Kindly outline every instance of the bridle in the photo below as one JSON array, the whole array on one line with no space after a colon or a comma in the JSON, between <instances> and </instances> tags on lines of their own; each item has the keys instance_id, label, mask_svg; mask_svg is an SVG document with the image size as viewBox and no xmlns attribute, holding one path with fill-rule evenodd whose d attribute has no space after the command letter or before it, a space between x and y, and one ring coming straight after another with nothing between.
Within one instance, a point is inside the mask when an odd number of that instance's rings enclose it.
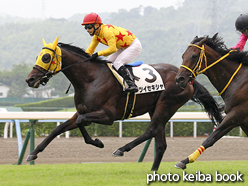
<instances>
[{"instance_id":1,"label":"bridle","mask_svg":"<svg viewBox=\"0 0 248 186\"><path fill-rule=\"evenodd\" d=\"M42 74L43 72L43 77L41 77L40 82L41 85L45 86L51 77L56 74L60 72L61 71L56 71L57 67L57 65L53 71L49 71L49 70L54 59L56 56L56 59L59 63L58 56L56 53L56 50L57 46L54 51L53 49L52 49L48 47L43 47L42 50L45 49L47 49L53 52L53 55L51 60L50 61L49 67L46 70L45 68L46 72L44 72L40 69L35 66L32 68L35 69L41 72Z\"/></svg>"},{"instance_id":2,"label":"bridle","mask_svg":"<svg viewBox=\"0 0 248 186\"><path fill-rule=\"evenodd\" d=\"M197 63L193 69L190 68L184 65L182 65L180 66L190 71L194 77L191 76L192 79L196 78L196 76L202 73L203 73L210 68L224 59L228 56L229 56L231 52L236 51L238 50L231 50L226 54L219 59L208 66L207 61L207 57L206 57L204 45L201 47L195 44L189 44L189 46L194 46L200 49L201 50L199 59ZM239 66L231 77L227 84L224 88L219 94L220 95L224 92L229 85L233 79L234 77L242 66L242 64L241 62ZM202 64L204 60L205 62L205 68L201 70Z\"/></svg>"},{"instance_id":3,"label":"bridle","mask_svg":"<svg viewBox=\"0 0 248 186\"><path fill-rule=\"evenodd\" d=\"M54 59L55 57L58 62L59 62L58 57L60 55L56 54L56 50L57 46L54 51L53 49L52 49L48 47L44 47L41 49L47 49L53 52L53 56L50 62L48 69L45 69L46 72L43 71L39 68L35 66L32 68L35 69L42 73L43 75L40 80L40 84L44 86L47 84L47 83L52 77L53 76L75 65L79 63L88 61L88 59L87 59L83 61L79 61L67 66L63 68L61 66L61 69L57 71L56 72L57 67L57 65L53 71L49 71L49 70ZM60 56L61 58L61 62L62 60L62 56Z\"/></svg>"}]
</instances>

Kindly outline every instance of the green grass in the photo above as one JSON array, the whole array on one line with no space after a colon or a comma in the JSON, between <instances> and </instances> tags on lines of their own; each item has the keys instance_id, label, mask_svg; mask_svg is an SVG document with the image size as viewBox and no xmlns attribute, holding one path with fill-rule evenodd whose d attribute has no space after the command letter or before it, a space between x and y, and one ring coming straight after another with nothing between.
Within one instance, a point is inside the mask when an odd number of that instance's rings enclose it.
<instances>
[{"instance_id":1,"label":"green grass","mask_svg":"<svg viewBox=\"0 0 248 186\"><path fill-rule=\"evenodd\" d=\"M0 165L0 186L47 186L113 186L132 186L147 185L147 174L154 174L150 169L153 163L147 162L143 163L94 163L74 164L70 164L26 165ZM213 181L211 182L187 182L182 180L183 172L182 170L176 169L174 167L175 162L165 162L161 163L160 168L157 172L159 175L171 173L172 174L178 174L181 178L179 182L154 182L149 185L192 185L216 185L221 186L234 185L247 185L248 179L247 180L248 173L247 164L248 166L248 161L198 161L192 164L189 164L185 172L188 174L196 174L196 171L200 171L204 174L211 174ZM215 182L215 170L222 174L235 174L238 170L242 175L243 182Z\"/></svg>"}]
</instances>

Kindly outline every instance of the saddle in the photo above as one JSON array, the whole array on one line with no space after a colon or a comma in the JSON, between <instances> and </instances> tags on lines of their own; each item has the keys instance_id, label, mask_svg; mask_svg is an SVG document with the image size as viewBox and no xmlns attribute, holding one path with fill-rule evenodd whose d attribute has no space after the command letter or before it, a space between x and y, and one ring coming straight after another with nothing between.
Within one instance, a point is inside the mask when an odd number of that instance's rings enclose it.
<instances>
[{"instance_id":1,"label":"saddle","mask_svg":"<svg viewBox=\"0 0 248 186\"><path fill-rule=\"evenodd\" d=\"M124 110L124 114L123 115L122 120L130 118L132 115L136 99L136 94L134 93L128 93L127 95L126 102ZM142 65L143 63L142 61L138 61L130 64L126 64L125 67L128 68L129 71L134 78L136 80L140 79L134 75L133 71L133 67L136 67ZM125 86L124 83L123 79L118 73L114 67L109 63L107 63L107 64L109 68L112 72L113 74L122 86Z\"/></svg>"},{"instance_id":2,"label":"saddle","mask_svg":"<svg viewBox=\"0 0 248 186\"><path fill-rule=\"evenodd\" d=\"M134 78L134 80L137 80L137 82L140 78L134 75L133 71L133 67L137 67L143 64L143 61L138 61L128 64L126 64L125 67L128 68L129 71Z\"/></svg>"},{"instance_id":3,"label":"saddle","mask_svg":"<svg viewBox=\"0 0 248 186\"><path fill-rule=\"evenodd\" d=\"M141 61L137 61L129 64L126 64L125 67L128 68L128 69L133 77L135 78L133 79L138 81L140 78L134 75L133 71L133 67L137 67L143 64L143 62ZM122 86L124 86L123 82L123 78L120 76L116 70L112 65L112 63L107 63L107 64L109 68L112 72L113 74Z\"/></svg>"},{"instance_id":4,"label":"saddle","mask_svg":"<svg viewBox=\"0 0 248 186\"><path fill-rule=\"evenodd\" d=\"M153 92L158 91L162 91L165 89L164 86L163 81L160 75L155 68L154 68L150 65L145 64L144 65L142 61L138 61L133 63L125 65L133 76L135 80L135 83L138 87L139 91L135 93L129 94L127 94L127 99L125 108L124 119L131 117L135 103L136 97L137 94L141 94ZM108 66L112 73L116 78L122 87L126 85L123 83L123 79L116 71L112 66L112 63L107 63Z\"/></svg>"}]
</instances>

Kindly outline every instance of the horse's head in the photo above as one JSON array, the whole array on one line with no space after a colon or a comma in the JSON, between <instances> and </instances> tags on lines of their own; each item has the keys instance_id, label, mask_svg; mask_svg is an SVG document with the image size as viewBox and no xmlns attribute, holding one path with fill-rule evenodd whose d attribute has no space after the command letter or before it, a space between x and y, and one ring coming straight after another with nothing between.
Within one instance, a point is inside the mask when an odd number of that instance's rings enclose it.
<instances>
[{"instance_id":1,"label":"horse's head","mask_svg":"<svg viewBox=\"0 0 248 186\"><path fill-rule=\"evenodd\" d=\"M205 53L204 44L207 39L207 37L205 37L198 42L194 41L200 38L196 37L195 37L184 53L182 57L183 59L182 65L181 66L176 77L176 82L178 86L182 89L184 89L187 85L189 83L193 83L194 80L201 70L204 65L205 64L201 64L205 61L206 63L206 58Z\"/></svg>"},{"instance_id":2,"label":"horse's head","mask_svg":"<svg viewBox=\"0 0 248 186\"><path fill-rule=\"evenodd\" d=\"M44 47L42 49L40 53L37 57L36 63L26 80L26 83L27 81L29 87L37 88L41 85L39 84L45 85L53 75L57 74L61 69L61 49L57 46L58 42L58 36L53 43L46 44L45 40L43 38L43 43Z\"/></svg>"}]
</instances>

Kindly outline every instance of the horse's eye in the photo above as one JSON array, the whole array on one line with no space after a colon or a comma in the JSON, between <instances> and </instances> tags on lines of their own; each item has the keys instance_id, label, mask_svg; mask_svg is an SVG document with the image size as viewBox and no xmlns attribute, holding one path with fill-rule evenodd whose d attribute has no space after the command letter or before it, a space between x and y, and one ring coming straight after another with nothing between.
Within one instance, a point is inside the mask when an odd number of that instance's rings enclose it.
<instances>
[{"instance_id":1,"label":"horse's eye","mask_svg":"<svg viewBox=\"0 0 248 186\"><path fill-rule=\"evenodd\" d=\"M199 56L195 54L194 53L191 57L191 59L197 58Z\"/></svg>"},{"instance_id":2,"label":"horse's eye","mask_svg":"<svg viewBox=\"0 0 248 186\"><path fill-rule=\"evenodd\" d=\"M45 63L49 63L51 59L51 58L50 54L44 54L42 57L42 61Z\"/></svg>"}]
</instances>

